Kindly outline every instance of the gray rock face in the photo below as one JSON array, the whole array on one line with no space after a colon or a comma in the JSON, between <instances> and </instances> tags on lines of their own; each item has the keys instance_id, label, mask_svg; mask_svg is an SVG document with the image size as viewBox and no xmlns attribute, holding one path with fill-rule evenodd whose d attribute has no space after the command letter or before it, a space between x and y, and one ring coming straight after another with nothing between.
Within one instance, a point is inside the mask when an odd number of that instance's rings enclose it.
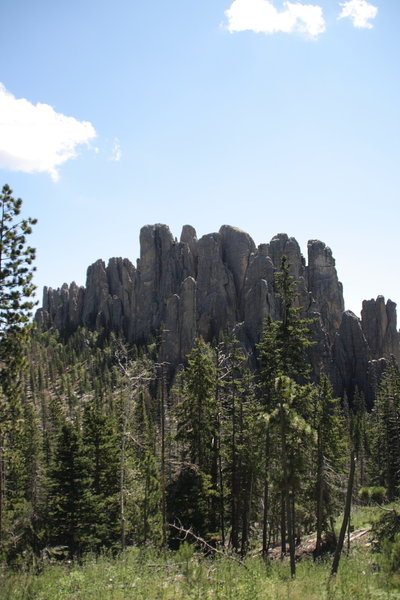
<instances>
[{"instance_id":1,"label":"gray rock face","mask_svg":"<svg viewBox=\"0 0 400 600\"><path fill-rule=\"evenodd\" d=\"M368 365L371 357L369 348L361 327L361 321L355 314L350 311L345 311L343 315L340 327L336 337L333 352L333 358L338 376L336 382L336 390L342 396L346 391L350 401L353 398L356 387L367 396L368 395L367 382L367 377Z\"/></svg>"},{"instance_id":2,"label":"gray rock face","mask_svg":"<svg viewBox=\"0 0 400 600\"><path fill-rule=\"evenodd\" d=\"M224 263L233 276L237 301L238 317L239 322L244 319L244 305L243 290L246 274L249 266L250 258L253 256L256 249L254 242L248 234L237 228L226 225L223 225L219 230L222 240L222 258Z\"/></svg>"},{"instance_id":3,"label":"gray rock face","mask_svg":"<svg viewBox=\"0 0 400 600\"><path fill-rule=\"evenodd\" d=\"M203 236L198 243L197 303L197 320L198 334L207 340L217 337L219 333L231 330L235 326L237 309L236 293L233 275L223 261L222 235L216 233Z\"/></svg>"},{"instance_id":4,"label":"gray rock face","mask_svg":"<svg viewBox=\"0 0 400 600\"><path fill-rule=\"evenodd\" d=\"M308 243L308 262L307 271L308 289L315 303L315 310L320 313L331 340L333 340L335 333L340 326L344 307L343 292L341 283L338 280L335 263L331 250L322 242L318 240L310 240Z\"/></svg>"},{"instance_id":5,"label":"gray rock face","mask_svg":"<svg viewBox=\"0 0 400 600\"><path fill-rule=\"evenodd\" d=\"M310 305L311 301L308 294L305 278L306 271L305 266L305 260L301 253L298 242L292 237L288 237L287 234L281 233L273 237L268 247L267 251L276 269L280 268L282 257L286 256L290 265L290 272L297 284L297 289L298 297L297 306L302 307L307 311Z\"/></svg>"},{"instance_id":6,"label":"gray rock face","mask_svg":"<svg viewBox=\"0 0 400 600\"><path fill-rule=\"evenodd\" d=\"M123 334L130 342L134 337L134 331L135 323L134 316L136 313L136 270L132 263L127 259L117 258L112 258L109 262L106 271L107 278L110 309L110 323L109 327L113 330Z\"/></svg>"},{"instance_id":7,"label":"gray rock face","mask_svg":"<svg viewBox=\"0 0 400 600\"><path fill-rule=\"evenodd\" d=\"M299 245L295 238L291 237L284 233L280 233L273 237L268 246L268 255L270 256L275 268L279 269L282 258L285 254L290 264L290 269L291 273L296 280L304 277L305 269L305 261L301 253Z\"/></svg>"},{"instance_id":8,"label":"gray rock face","mask_svg":"<svg viewBox=\"0 0 400 600\"><path fill-rule=\"evenodd\" d=\"M147 225L140 230L140 243L141 253L138 268L137 314L141 316L136 323L136 339L145 341L156 330L160 327L164 308L162 301L163 297L168 296L176 292L171 271L175 268L172 253L174 245L174 239L167 225Z\"/></svg>"},{"instance_id":9,"label":"gray rock face","mask_svg":"<svg viewBox=\"0 0 400 600\"><path fill-rule=\"evenodd\" d=\"M180 296L181 300L180 309L180 349L179 362L183 362L186 356L190 351L197 336L197 324L196 320L197 314L197 285L195 279L192 277L188 277L182 282Z\"/></svg>"},{"instance_id":10,"label":"gray rock face","mask_svg":"<svg viewBox=\"0 0 400 600\"><path fill-rule=\"evenodd\" d=\"M270 257L266 255L267 247L264 245L258 249L258 253L253 255L250 260L244 284L243 294L244 308L244 319L247 335L252 345L254 345L258 342L265 322L268 317L275 321L279 316L279 304L275 296L274 287L274 272L276 270Z\"/></svg>"},{"instance_id":11,"label":"gray rock face","mask_svg":"<svg viewBox=\"0 0 400 600\"><path fill-rule=\"evenodd\" d=\"M181 283L186 277L195 276L196 269L195 258L192 253L191 248L195 249L197 243L194 230L190 230L188 226L184 227L183 236L184 241L176 243L167 225L147 225L141 229L140 236L141 255L138 261L136 295L136 319L135 340L144 342L153 334L158 331L166 317L166 303L171 295L179 294Z\"/></svg>"},{"instance_id":12,"label":"gray rock face","mask_svg":"<svg viewBox=\"0 0 400 600\"><path fill-rule=\"evenodd\" d=\"M316 343L310 350L309 355L315 378L322 372L329 372L337 393L352 395L357 385L373 401L374 387L387 360L400 360L400 338L396 322L396 305L389 300L386 305L382 297L364 302L361 321L351 312L344 312L342 287L338 279L332 252L323 242L312 240L308 243L308 266L302 255L297 240L280 233L267 244L261 244L257 249L250 235L237 228L223 224L218 233L207 234L198 240L195 229L185 224L178 243L165 224L143 226L140 233L140 256L136 269L128 259L111 258L107 266L101 259L88 268L86 288L65 284L58 290L44 288L43 307L37 311L36 320L40 327L60 329L68 335L81 325L95 329L104 328L124 336L129 343L141 344L155 338L159 343L159 359L174 368L184 361L197 336L202 336L207 342L234 330L249 352L254 352L267 317L275 320L280 318L280 300L276 293L274 274L280 267L282 256L287 256L292 274L297 284L298 302L304 316L314 318L313 331Z\"/></svg>"},{"instance_id":13,"label":"gray rock face","mask_svg":"<svg viewBox=\"0 0 400 600\"><path fill-rule=\"evenodd\" d=\"M198 276L197 275L197 257L198 259L197 242L198 242L197 237L196 230L192 226L188 225L184 225L182 229L181 236L180 240L182 244L187 244L193 261L193 269L194 277Z\"/></svg>"},{"instance_id":14,"label":"gray rock face","mask_svg":"<svg viewBox=\"0 0 400 600\"><path fill-rule=\"evenodd\" d=\"M174 294L167 299L166 303L165 318L164 325L161 331L160 361L168 363L173 366L184 362L185 357L190 351L196 338L196 282L192 277L188 277L182 282L180 295Z\"/></svg>"},{"instance_id":15,"label":"gray rock face","mask_svg":"<svg viewBox=\"0 0 400 600\"><path fill-rule=\"evenodd\" d=\"M43 294L43 308L37 311L36 319L40 327L45 328L52 327L67 332L75 331L82 322L82 316L85 293L85 288L77 286L73 281L69 287L65 282L61 289L55 290L51 288L44 287Z\"/></svg>"},{"instance_id":16,"label":"gray rock face","mask_svg":"<svg viewBox=\"0 0 400 600\"><path fill-rule=\"evenodd\" d=\"M389 359L393 355L398 362L400 362L400 340L397 325L396 304L390 300L385 304L385 300L383 296L378 296L377 300L364 300L362 304L361 318L362 328L369 345L371 353L373 359L378 359L382 357Z\"/></svg>"},{"instance_id":17,"label":"gray rock face","mask_svg":"<svg viewBox=\"0 0 400 600\"><path fill-rule=\"evenodd\" d=\"M99 260L87 269L87 279L86 290L82 318L83 325L89 328L99 329L107 326L110 322L110 305L109 290L105 264L103 260Z\"/></svg>"}]
</instances>

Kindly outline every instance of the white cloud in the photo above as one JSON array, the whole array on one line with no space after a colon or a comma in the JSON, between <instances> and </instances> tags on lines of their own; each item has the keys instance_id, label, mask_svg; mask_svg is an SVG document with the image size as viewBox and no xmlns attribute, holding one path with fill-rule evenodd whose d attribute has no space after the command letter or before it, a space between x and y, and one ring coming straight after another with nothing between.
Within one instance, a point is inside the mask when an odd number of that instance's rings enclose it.
<instances>
[{"instance_id":1,"label":"white cloud","mask_svg":"<svg viewBox=\"0 0 400 600\"><path fill-rule=\"evenodd\" d=\"M118 138L115 138L113 144L111 160L116 162L120 161L120 160L122 156L122 152L120 144Z\"/></svg>"},{"instance_id":2,"label":"white cloud","mask_svg":"<svg viewBox=\"0 0 400 600\"><path fill-rule=\"evenodd\" d=\"M365 0L350 0L339 4L343 8L338 18L350 18L353 22L353 26L360 28L367 28L371 29L373 26L368 20L375 18L378 12L378 8L374 6Z\"/></svg>"},{"instance_id":3,"label":"white cloud","mask_svg":"<svg viewBox=\"0 0 400 600\"><path fill-rule=\"evenodd\" d=\"M227 29L231 32L236 32L249 30L269 34L280 32L288 33L299 32L305 33L312 37L316 37L325 31L326 27L322 8L317 5L294 3L287 1L283 3L284 9L279 11L270 0L234 0L229 9L225 11L228 21Z\"/></svg>"},{"instance_id":4,"label":"white cloud","mask_svg":"<svg viewBox=\"0 0 400 600\"><path fill-rule=\"evenodd\" d=\"M55 181L59 178L58 167L65 162L76 157L76 146L87 143L96 136L96 131L90 122L78 120L56 112L50 105L39 103L35 105L23 98L17 99L0 82L0 168L30 173L37 172L48 172Z\"/></svg>"}]
</instances>

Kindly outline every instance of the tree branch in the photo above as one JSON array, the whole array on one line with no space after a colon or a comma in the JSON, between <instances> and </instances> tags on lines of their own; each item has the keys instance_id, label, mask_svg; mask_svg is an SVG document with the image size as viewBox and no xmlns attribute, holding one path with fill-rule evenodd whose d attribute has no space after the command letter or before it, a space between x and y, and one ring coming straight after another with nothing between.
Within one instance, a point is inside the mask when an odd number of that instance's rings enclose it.
<instances>
[{"instance_id":1,"label":"tree branch","mask_svg":"<svg viewBox=\"0 0 400 600\"><path fill-rule=\"evenodd\" d=\"M242 560L215 548L208 543L202 538L198 536L190 529L186 529L181 526L178 526L174 524L168 524L168 528L169 527L175 530L184 535L183 540L186 540L189 536L199 543L205 548L214 553L219 554L241 565L248 570L248 568Z\"/></svg>"}]
</instances>

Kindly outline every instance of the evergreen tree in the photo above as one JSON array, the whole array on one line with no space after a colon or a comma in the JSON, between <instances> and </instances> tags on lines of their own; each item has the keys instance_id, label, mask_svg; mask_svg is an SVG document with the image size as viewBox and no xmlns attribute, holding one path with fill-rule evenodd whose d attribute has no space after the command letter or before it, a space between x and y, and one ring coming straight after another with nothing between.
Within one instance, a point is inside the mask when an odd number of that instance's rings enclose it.
<instances>
[{"instance_id":1,"label":"evergreen tree","mask_svg":"<svg viewBox=\"0 0 400 600\"><path fill-rule=\"evenodd\" d=\"M398 369L395 365L390 364L378 389L376 402L370 418L371 426L371 440L370 469L371 478L374 485L385 487L387 491L388 499L393 500L399 496L400 492L400 375Z\"/></svg>"},{"instance_id":2,"label":"evergreen tree","mask_svg":"<svg viewBox=\"0 0 400 600\"><path fill-rule=\"evenodd\" d=\"M345 423L338 399L334 398L332 386L327 377L323 376L320 383L315 389L312 396L314 401L312 423L313 428L316 433L316 445L311 464L310 479L312 483L316 508L316 554L318 555L321 545L323 531L334 536L333 519L338 506L335 496L335 481L344 469L343 460L346 450L346 442L343 432Z\"/></svg>"},{"instance_id":3,"label":"evergreen tree","mask_svg":"<svg viewBox=\"0 0 400 600\"><path fill-rule=\"evenodd\" d=\"M140 492L137 497L136 538L140 544L146 544L150 542L157 543L160 538L161 530L163 526L162 509L161 503L162 495L159 465L157 459L156 428L144 393L142 392L138 399L135 417L135 437L136 457L138 473L138 485Z\"/></svg>"},{"instance_id":4,"label":"evergreen tree","mask_svg":"<svg viewBox=\"0 0 400 600\"><path fill-rule=\"evenodd\" d=\"M335 575L338 570L346 532L350 523L352 500L356 470L356 463L363 441L363 435L365 427L364 421L365 419L365 401L362 393L356 388L353 400L353 404L348 408L349 416L349 434L350 460L346 494L342 523L332 564L331 571L331 575Z\"/></svg>"},{"instance_id":5,"label":"evergreen tree","mask_svg":"<svg viewBox=\"0 0 400 600\"><path fill-rule=\"evenodd\" d=\"M6 518L10 527L10 519L17 519L16 498L23 498L23 482L20 449L17 444L21 433L21 423L22 409L21 402L25 349L29 329L26 325L29 320L34 303L29 300L35 289L32 282L34 268L32 264L35 257L35 250L27 244L27 237L32 231L32 225L37 222L33 219L20 218L22 199L15 199L9 186L5 185L0 195L0 545L4 542L4 525Z\"/></svg>"},{"instance_id":6,"label":"evergreen tree","mask_svg":"<svg viewBox=\"0 0 400 600\"><path fill-rule=\"evenodd\" d=\"M16 375L23 357L22 346L24 327L29 320L34 303L28 299L33 295L35 287L32 283L33 273L35 269L32 265L35 258L35 250L27 244L27 236L32 233L32 226L37 222L33 218L21 219L22 200L13 198L10 187L5 184L0 195L0 359L0 382L3 392L7 394L9 387L14 387Z\"/></svg>"},{"instance_id":7,"label":"evergreen tree","mask_svg":"<svg viewBox=\"0 0 400 600\"><path fill-rule=\"evenodd\" d=\"M280 269L275 276L275 283L281 303L281 320L267 323L258 347L260 366L259 378L264 408L264 417L266 424L265 460L266 470L265 477L263 550L266 551L266 505L268 493L268 471L271 460L271 433L278 439L275 448L279 448L281 471L281 544L283 553L286 549L285 536L289 542L291 569L292 577L295 573L295 531L294 524L296 483L298 487L299 478L295 467L301 457L292 443L303 433L310 433L310 428L305 419L305 393L299 389L298 383L303 383L307 380L310 368L307 359L306 351L312 344L309 327L312 321L300 317L301 308L295 307L297 297L296 284L290 273L290 265L283 255Z\"/></svg>"},{"instance_id":8,"label":"evergreen tree","mask_svg":"<svg viewBox=\"0 0 400 600\"><path fill-rule=\"evenodd\" d=\"M224 479L223 483L224 495L229 502L226 512L227 522L230 526L230 543L233 549L244 554L247 549L249 539L251 515L254 507L257 488L258 465L260 461L259 440L258 436L259 430L257 421L258 407L254 392L254 377L247 364L247 358L237 340L231 339L218 347L218 398L220 430L218 436L220 443L219 459L223 461L223 474L220 472L220 481Z\"/></svg>"},{"instance_id":9,"label":"evergreen tree","mask_svg":"<svg viewBox=\"0 0 400 600\"><path fill-rule=\"evenodd\" d=\"M93 510L93 527L92 534L97 547L111 547L116 544L120 537L119 516L119 473L120 461L117 428L112 416L106 414L101 397L95 396L87 400L84 408L83 427L83 452L88 461L88 467L91 481L90 485L91 503Z\"/></svg>"},{"instance_id":10,"label":"evergreen tree","mask_svg":"<svg viewBox=\"0 0 400 600\"><path fill-rule=\"evenodd\" d=\"M170 507L172 498L182 498L176 505L177 509L172 516L180 518L182 522L189 526L194 525L199 532L205 534L214 520L210 508L210 498L218 492L212 485L212 477L215 455L216 430L217 422L216 387L216 365L214 353L210 346L199 338L187 358L187 366L182 375L182 387L181 398L176 408L177 420L177 428L176 439L181 445L182 453L182 467L176 482L170 489Z\"/></svg>"},{"instance_id":11,"label":"evergreen tree","mask_svg":"<svg viewBox=\"0 0 400 600\"><path fill-rule=\"evenodd\" d=\"M209 473L212 460L212 442L215 426L215 401L216 367L212 348L199 338L187 358L187 366L182 375L183 383L183 397L177 408L178 424L177 439L185 445L187 454L190 462L198 467L203 473Z\"/></svg>"},{"instance_id":12,"label":"evergreen tree","mask_svg":"<svg viewBox=\"0 0 400 600\"><path fill-rule=\"evenodd\" d=\"M119 514L121 534L121 546L122 550L126 549L128 534L133 539L139 535L140 527L137 526L138 518L137 504L141 502L138 482L140 470L137 463L137 441L131 433L136 430L135 417L137 413L136 409L141 400L143 394L147 391L149 386L154 379L154 371L155 365L146 357L135 360L130 360L126 346L118 344L117 352L120 380L120 400L118 409L119 437L119 458L120 462L119 473Z\"/></svg>"},{"instance_id":13,"label":"evergreen tree","mask_svg":"<svg viewBox=\"0 0 400 600\"><path fill-rule=\"evenodd\" d=\"M50 482L49 513L49 540L51 545L65 547L70 556L80 555L86 550L90 549L97 540L93 534L93 521L95 517L92 490L93 480L91 476L91 468L90 461L84 452L80 431L76 423L69 421L63 425L58 441L54 459L54 466L51 473Z\"/></svg>"}]
</instances>

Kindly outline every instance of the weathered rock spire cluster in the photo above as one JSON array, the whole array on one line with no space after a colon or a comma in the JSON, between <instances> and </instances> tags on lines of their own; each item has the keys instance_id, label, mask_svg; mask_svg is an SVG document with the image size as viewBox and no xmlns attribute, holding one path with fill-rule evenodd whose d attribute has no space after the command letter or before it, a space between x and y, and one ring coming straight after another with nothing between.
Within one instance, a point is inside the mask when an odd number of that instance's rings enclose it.
<instances>
[{"instance_id":1,"label":"weathered rock spire cluster","mask_svg":"<svg viewBox=\"0 0 400 600\"><path fill-rule=\"evenodd\" d=\"M396 304L389 300L386 304L382 296L374 300L364 301L361 321L350 311L344 312L343 288L338 279L332 252L322 241L309 240L307 264L295 239L279 233L267 244L262 244L257 248L247 232L224 224L218 232L205 235L198 240L194 227L184 225L179 243L165 224L143 226L140 233L140 256L136 268L128 259L112 258L107 265L100 259L88 268L86 287L64 284L60 289L44 288L43 307L37 311L36 319L40 326L56 328L66 333L72 332L80 326L96 329L103 328L123 334L129 343L142 344L155 337L160 343L160 359L176 366L184 360L197 335L209 340L234 330L244 345L252 352L259 340L265 318L269 316L274 320L280 318L280 306L274 285L274 272L279 268L283 254L288 257L292 274L298 283L299 301L305 316L316 317L315 336L317 343L312 349L310 357L315 375L323 369L330 375L337 393L342 394L346 390L351 396L356 385L372 400L376 381L382 369L381 359L400 361L400 338L396 322Z\"/></svg>"}]
</instances>

